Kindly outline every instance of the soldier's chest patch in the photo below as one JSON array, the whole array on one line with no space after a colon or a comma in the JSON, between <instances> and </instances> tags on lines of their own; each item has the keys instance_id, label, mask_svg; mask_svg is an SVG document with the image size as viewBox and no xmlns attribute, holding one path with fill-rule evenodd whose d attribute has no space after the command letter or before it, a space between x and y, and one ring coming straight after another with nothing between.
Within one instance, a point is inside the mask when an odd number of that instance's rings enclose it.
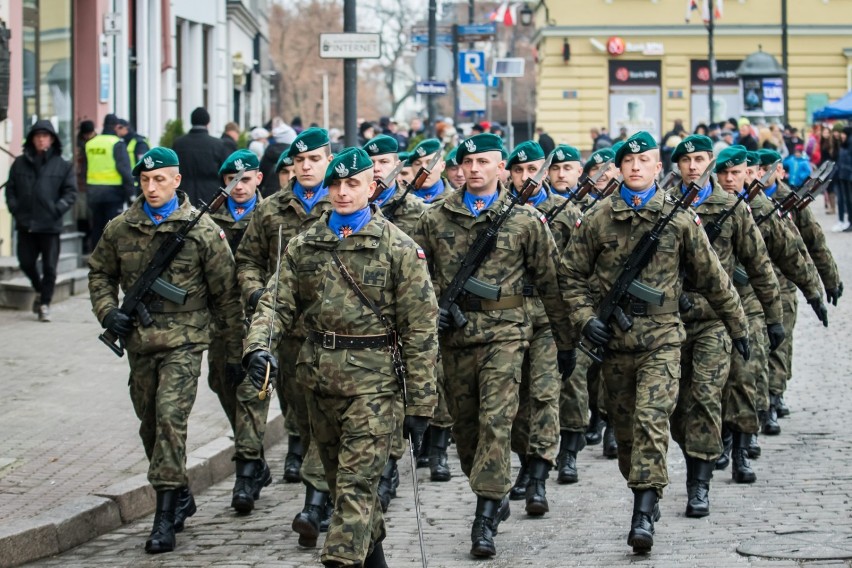
<instances>
[{"instance_id":1,"label":"soldier's chest patch","mask_svg":"<svg viewBox=\"0 0 852 568\"><path fill-rule=\"evenodd\" d=\"M384 288L386 284L388 269L385 267L368 265L364 267L362 274L362 283L367 286L381 287Z\"/></svg>"}]
</instances>

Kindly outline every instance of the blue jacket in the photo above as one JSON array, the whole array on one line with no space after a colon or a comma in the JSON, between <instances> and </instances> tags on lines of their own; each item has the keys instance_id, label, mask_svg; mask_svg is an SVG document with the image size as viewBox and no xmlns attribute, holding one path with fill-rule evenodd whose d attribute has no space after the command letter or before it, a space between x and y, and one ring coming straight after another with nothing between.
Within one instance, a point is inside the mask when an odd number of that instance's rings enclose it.
<instances>
[{"instance_id":1,"label":"blue jacket","mask_svg":"<svg viewBox=\"0 0 852 568\"><path fill-rule=\"evenodd\" d=\"M788 174L788 183L793 186L798 187L802 185L811 173L812 170L809 158L805 155L798 157L794 155L790 155L783 160L783 165Z\"/></svg>"}]
</instances>

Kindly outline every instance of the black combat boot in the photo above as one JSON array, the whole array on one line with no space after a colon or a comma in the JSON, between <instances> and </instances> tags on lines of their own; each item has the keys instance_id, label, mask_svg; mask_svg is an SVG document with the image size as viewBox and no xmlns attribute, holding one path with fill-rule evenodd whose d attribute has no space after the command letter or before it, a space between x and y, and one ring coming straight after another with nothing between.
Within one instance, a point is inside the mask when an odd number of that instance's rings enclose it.
<instances>
[{"instance_id":1,"label":"black combat boot","mask_svg":"<svg viewBox=\"0 0 852 568\"><path fill-rule=\"evenodd\" d=\"M526 487L529 481L529 475L527 465L527 457L519 454L520 468L515 482L509 493L509 498L512 500L520 500L525 499L526 493Z\"/></svg>"},{"instance_id":2,"label":"black combat boot","mask_svg":"<svg viewBox=\"0 0 852 568\"><path fill-rule=\"evenodd\" d=\"M289 435L288 438L288 451L285 458L284 469L284 481L288 483L296 483L301 481L300 469L303 461L303 447L300 436Z\"/></svg>"},{"instance_id":3,"label":"black combat boot","mask_svg":"<svg viewBox=\"0 0 852 568\"><path fill-rule=\"evenodd\" d=\"M388 565L384 556L382 542L378 542L373 545L373 549L364 560L363 568L388 568Z\"/></svg>"},{"instance_id":4,"label":"black combat boot","mask_svg":"<svg viewBox=\"0 0 852 568\"><path fill-rule=\"evenodd\" d=\"M430 453L429 457L430 477L431 481L440 482L445 482L451 480L451 473L448 464L447 450L450 438L450 429L431 426L432 429Z\"/></svg>"},{"instance_id":5,"label":"black combat boot","mask_svg":"<svg viewBox=\"0 0 852 568\"><path fill-rule=\"evenodd\" d=\"M433 427L430 425L427 429L423 439L420 451L416 456L416 464L417 468L424 468L430 466L430 460L431 438L433 431Z\"/></svg>"},{"instance_id":6,"label":"black combat boot","mask_svg":"<svg viewBox=\"0 0 852 568\"><path fill-rule=\"evenodd\" d=\"M153 554L173 551L176 544L175 529L174 524L178 498L178 490L166 490L164 491L157 491L156 498L156 511L152 530L145 544L145 551Z\"/></svg>"},{"instance_id":7,"label":"black combat boot","mask_svg":"<svg viewBox=\"0 0 852 568\"><path fill-rule=\"evenodd\" d=\"M723 426L722 431L722 438L723 452L716 461L715 465L715 469L720 470L726 469L730 463L730 459L733 437L732 433L727 427Z\"/></svg>"},{"instance_id":8,"label":"black combat boot","mask_svg":"<svg viewBox=\"0 0 852 568\"><path fill-rule=\"evenodd\" d=\"M588 445L596 445L602 442L602 432L604 425L603 421L601 419L599 411L595 408L591 409L591 414L585 435L585 440Z\"/></svg>"},{"instance_id":9,"label":"black combat boot","mask_svg":"<svg viewBox=\"0 0 852 568\"><path fill-rule=\"evenodd\" d=\"M776 407L777 400L777 396L770 393L769 402L770 400L770 405L766 415L763 427L763 433L766 435L779 435L781 431L780 425L778 424L777 405Z\"/></svg>"},{"instance_id":10,"label":"black combat boot","mask_svg":"<svg viewBox=\"0 0 852 568\"><path fill-rule=\"evenodd\" d=\"M320 531L320 524L323 517L325 508L329 493L321 491L306 483L306 492L304 508L294 519L292 523L292 529L299 534L298 545L307 548L315 548Z\"/></svg>"},{"instance_id":11,"label":"black combat boot","mask_svg":"<svg viewBox=\"0 0 852 568\"><path fill-rule=\"evenodd\" d=\"M255 483L258 474L256 470L259 466L259 460L238 460L236 462L236 474L235 485L233 489L231 506L240 514L248 514L253 510L255 498Z\"/></svg>"},{"instance_id":12,"label":"black combat boot","mask_svg":"<svg viewBox=\"0 0 852 568\"><path fill-rule=\"evenodd\" d=\"M654 524L660 517L657 494L655 489L634 490L634 506L630 531L628 537L628 545L632 546L635 553L644 553L650 551L653 545Z\"/></svg>"},{"instance_id":13,"label":"black combat boot","mask_svg":"<svg viewBox=\"0 0 852 568\"><path fill-rule=\"evenodd\" d=\"M193 494L188 487L184 487L178 490L177 504L175 514L174 528L176 533L184 531L185 520L195 514L197 509Z\"/></svg>"},{"instance_id":14,"label":"black combat boot","mask_svg":"<svg viewBox=\"0 0 852 568\"><path fill-rule=\"evenodd\" d=\"M558 483L563 484L569 484L578 482L578 475L576 465L576 461L578 453L586 445L586 436L581 432L562 431L561 435L560 450L557 459L557 468L558 472L557 479Z\"/></svg>"},{"instance_id":15,"label":"black combat boot","mask_svg":"<svg viewBox=\"0 0 852 568\"><path fill-rule=\"evenodd\" d=\"M533 516L541 516L550 511L546 495L546 481L551 464L545 460L537 456L529 459L528 463L529 479L525 493L526 505L525 509L528 515Z\"/></svg>"},{"instance_id":16,"label":"black combat boot","mask_svg":"<svg viewBox=\"0 0 852 568\"><path fill-rule=\"evenodd\" d=\"M470 554L475 557L493 557L496 553L496 548L494 542L494 537L497 533L497 529L500 522L508 517L510 513L507 499L499 500L488 499L478 496L475 516L471 533L472 546Z\"/></svg>"},{"instance_id":17,"label":"black combat boot","mask_svg":"<svg viewBox=\"0 0 852 568\"><path fill-rule=\"evenodd\" d=\"M778 418L783 418L789 416L790 412L789 408L784 401L783 394L776 396L776 409Z\"/></svg>"},{"instance_id":18,"label":"black combat boot","mask_svg":"<svg viewBox=\"0 0 852 568\"><path fill-rule=\"evenodd\" d=\"M738 432L734 432L732 455L732 477L735 482L740 483L752 483L756 481L756 476L751 467L748 455L748 446L750 441L751 435L747 433Z\"/></svg>"},{"instance_id":19,"label":"black combat boot","mask_svg":"<svg viewBox=\"0 0 852 568\"><path fill-rule=\"evenodd\" d=\"M388 507L391 499L396 497L396 488L394 482L395 480L397 487L399 482L399 475L397 465L397 460L394 458L389 458L387 463L381 474L378 486L378 498L381 506L382 512L387 512Z\"/></svg>"},{"instance_id":20,"label":"black combat boot","mask_svg":"<svg viewBox=\"0 0 852 568\"><path fill-rule=\"evenodd\" d=\"M761 447L758 440L758 433L751 433L750 438L748 449L748 456L752 459L756 459L760 457L762 452Z\"/></svg>"},{"instance_id":21,"label":"black combat boot","mask_svg":"<svg viewBox=\"0 0 852 568\"><path fill-rule=\"evenodd\" d=\"M691 492L689 478L687 482L688 492L688 501L685 514L687 517L696 518L704 517L710 514L709 494L710 482L715 465L715 461L703 460L690 457L688 463L688 467L691 462L692 477Z\"/></svg>"},{"instance_id":22,"label":"black combat boot","mask_svg":"<svg viewBox=\"0 0 852 568\"><path fill-rule=\"evenodd\" d=\"M334 510L334 506L332 498L330 496L327 498L323 508L322 517L320 523L320 532L323 533L328 531L332 518Z\"/></svg>"},{"instance_id":23,"label":"black combat boot","mask_svg":"<svg viewBox=\"0 0 852 568\"><path fill-rule=\"evenodd\" d=\"M615 435L614 428L609 421L606 421L606 425L603 437L603 455L610 459L616 459L618 456L618 447Z\"/></svg>"}]
</instances>

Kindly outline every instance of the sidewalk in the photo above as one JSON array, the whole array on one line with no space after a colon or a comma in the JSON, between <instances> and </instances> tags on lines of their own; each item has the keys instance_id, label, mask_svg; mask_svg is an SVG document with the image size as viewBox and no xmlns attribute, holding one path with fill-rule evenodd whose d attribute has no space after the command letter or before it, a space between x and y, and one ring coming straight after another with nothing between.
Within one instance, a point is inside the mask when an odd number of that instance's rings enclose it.
<instances>
[{"instance_id":1,"label":"sidewalk","mask_svg":"<svg viewBox=\"0 0 852 568\"><path fill-rule=\"evenodd\" d=\"M127 387L128 367L126 357L118 358L96 338L101 330L93 315L87 295L80 295L52 306L53 322L40 324L30 312L0 310L0 363L4 369L0 402L0 546L0 567L12 564L14 558L25 560L57 553L151 512L155 504L146 479L147 465ZM215 395L206 384L206 362L190 420L187 447L194 489L202 490L232 473L230 427ZM269 415L276 425L268 430L270 444L280 440L284 432L276 400Z\"/></svg>"}]
</instances>

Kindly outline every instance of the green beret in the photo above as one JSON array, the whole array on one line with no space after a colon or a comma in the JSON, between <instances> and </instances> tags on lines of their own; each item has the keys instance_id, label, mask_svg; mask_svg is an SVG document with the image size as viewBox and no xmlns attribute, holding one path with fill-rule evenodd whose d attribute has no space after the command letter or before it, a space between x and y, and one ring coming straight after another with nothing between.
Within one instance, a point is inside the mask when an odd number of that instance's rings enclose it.
<instances>
[{"instance_id":1,"label":"green beret","mask_svg":"<svg viewBox=\"0 0 852 568\"><path fill-rule=\"evenodd\" d=\"M620 167L621 162L625 155L630 154L640 154L658 148L657 143L653 136L646 131L639 131L628 138L625 144L616 151L614 161L616 166Z\"/></svg>"},{"instance_id":2,"label":"green beret","mask_svg":"<svg viewBox=\"0 0 852 568\"><path fill-rule=\"evenodd\" d=\"M500 151L503 160L508 156L504 147L502 138L494 134L488 133L482 133L470 137L464 140L458 148L456 158L459 163L463 162L465 156L480 153L495 151Z\"/></svg>"},{"instance_id":3,"label":"green beret","mask_svg":"<svg viewBox=\"0 0 852 568\"><path fill-rule=\"evenodd\" d=\"M412 153L405 151L397 153L400 160L406 163L405 166L410 166L410 162L409 164L408 161Z\"/></svg>"},{"instance_id":4,"label":"green beret","mask_svg":"<svg viewBox=\"0 0 852 568\"><path fill-rule=\"evenodd\" d=\"M354 147L349 147L334 156L328 168L325 176L323 185L328 186L333 180L349 178L361 172L373 169L373 162L367 154L362 148Z\"/></svg>"},{"instance_id":5,"label":"green beret","mask_svg":"<svg viewBox=\"0 0 852 568\"><path fill-rule=\"evenodd\" d=\"M552 156L552 160L551 164L574 161L582 162L581 156L579 151L577 148L564 144L560 144L555 148L551 154Z\"/></svg>"},{"instance_id":6,"label":"green beret","mask_svg":"<svg viewBox=\"0 0 852 568\"><path fill-rule=\"evenodd\" d=\"M764 166L768 166L772 164L777 161L781 160L781 155L777 151L769 149L762 149L757 151L759 159L759 165Z\"/></svg>"},{"instance_id":7,"label":"green beret","mask_svg":"<svg viewBox=\"0 0 852 568\"><path fill-rule=\"evenodd\" d=\"M235 173L240 170L259 170L259 161L256 155L252 152L243 148L234 152L226 159L220 168L218 174L221 177L229 173Z\"/></svg>"},{"instance_id":8,"label":"green beret","mask_svg":"<svg viewBox=\"0 0 852 568\"><path fill-rule=\"evenodd\" d=\"M504 161L508 159L508 155L509 155L507 150L504 145L500 150L501 155L501 159Z\"/></svg>"},{"instance_id":9,"label":"green beret","mask_svg":"<svg viewBox=\"0 0 852 568\"><path fill-rule=\"evenodd\" d=\"M758 152L754 151L747 151L747 166L756 166L760 164L760 161L759 157Z\"/></svg>"},{"instance_id":10,"label":"green beret","mask_svg":"<svg viewBox=\"0 0 852 568\"><path fill-rule=\"evenodd\" d=\"M398 141L393 137L386 135L379 135L369 140L363 147L363 148L371 157L385 154L398 153L399 149Z\"/></svg>"},{"instance_id":11,"label":"green beret","mask_svg":"<svg viewBox=\"0 0 852 568\"><path fill-rule=\"evenodd\" d=\"M602 148L591 154L589 158L585 163L583 169L583 173L587 175L593 166L602 164L605 162L614 158L615 154L612 148Z\"/></svg>"},{"instance_id":12,"label":"green beret","mask_svg":"<svg viewBox=\"0 0 852 568\"><path fill-rule=\"evenodd\" d=\"M290 157L322 147L330 143L327 130L317 127L311 127L303 131L296 137L288 150L288 154Z\"/></svg>"},{"instance_id":13,"label":"green beret","mask_svg":"<svg viewBox=\"0 0 852 568\"><path fill-rule=\"evenodd\" d=\"M433 154L439 150L441 146L440 141L436 138L429 138L423 140L415 146L416 147L412 150L408 159L408 164L411 165L416 160Z\"/></svg>"},{"instance_id":14,"label":"green beret","mask_svg":"<svg viewBox=\"0 0 852 568\"><path fill-rule=\"evenodd\" d=\"M686 137L676 146L671 158L673 163L678 162L680 157L695 152L713 152L713 142L708 136L692 134Z\"/></svg>"},{"instance_id":15,"label":"green beret","mask_svg":"<svg viewBox=\"0 0 852 568\"><path fill-rule=\"evenodd\" d=\"M613 144L611 148L613 153L613 158L617 153L620 148L625 144L625 140L618 140Z\"/></svg>"},{"instance_id":16,"label":"green beret","mask_svg":"<svg viewBox=\"0 0 852 568\"><path fill-rule=\"evenodd\" d=\"M460 165L456 158L457 158L457 153L458 147L454 148L446 155L445 160L447 166L458 167Z\"/></svg>"},{"instance_id":17,"label":"green beret","mask_svg":"<svg viewBox=\"0 0 852 568\"><path fill-rule=\"evenodd\" d=\"M743 163L747 161L748 152L745 147L738 145L734 145L725 148L720 151L716 157L716 161L715 172L717 173Z\"/></svg>"},{"instance_id":18,"label":"green beret","mask_svg":"<svg viewBox=\"0 0 852 568\"><path fill-rule=\"evenodd\" d=\"M132 171L133 176L137 176L143 171L150 171L166 167L179 166L178 156L172 149L163 147L154 147L144 154Z\"/></svg>"},{"instance_id":19,"label":"green beret","mask_svg":"<svg viewBox=\"0 0 852 568\"><path fill-rule=\"evenodd\" d=\"M515 164L521 164L534 161L541 160L545 158L544 152L539 143L529 140L517 145L509 157L506 166L507 169L512 167Z\"/></svg>"},{"instance_id":20,"label":"green beret","mask_svg":"<svg viewBox=\"0 0 852 568\"><path fill-rule=\"evenodd\" d=\"M288 148L283 150L276 163L275 168L275 173L279 172L285 167L292 167L294 164L293 158L289 154L289 145Z\"/></svg>"}]
</instances>

